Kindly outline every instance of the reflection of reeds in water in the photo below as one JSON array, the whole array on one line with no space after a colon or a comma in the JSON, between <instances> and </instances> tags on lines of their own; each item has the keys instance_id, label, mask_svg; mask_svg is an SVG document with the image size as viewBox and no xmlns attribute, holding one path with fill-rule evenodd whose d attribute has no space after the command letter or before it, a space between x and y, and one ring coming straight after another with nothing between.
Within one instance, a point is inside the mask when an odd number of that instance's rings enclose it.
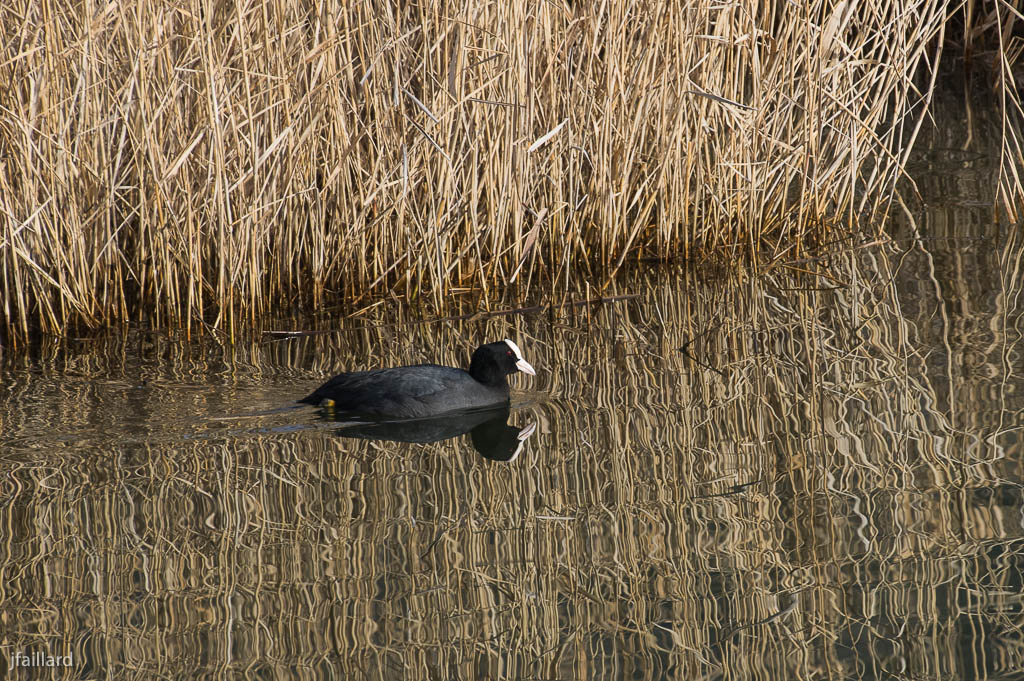
<instances>
[{"instance_id":1,"label":"reflection of reeds in water","mask_svg":"<svg viewBox=\"0 0 1024 681\"><path fill-rule=\"evenodd\" d=\"M14 85L0 90L0 285L5 332L18 338L36 327L56 332L146 316L156 326L201 319L229 329L274 309L390 292L439 304L446 292L466 285L490 295L505 282L567 281L591 267L611 270L637 255L660 257L713 249L785 248L821 238L835 222L862 221L887 201L932 94L929 77L938 57L949 3L932 0L867 7L857 2L641 3L470 2L457 9L361 2L316 6L277 0L255 10L228 4L189 10L133 2L109 12L81 12L67 3L17 3L0 27L0 82ZM981 26L998 35L1009 18L996 15Z\"/></svg>"},{"instance_id":2,"label":"reflection of reeds in water","mask_svg":"<svg viewBox=\"0 0 1024 681\"><path fill-rule=\"evenodd\" d=\"M914 678L1004 676L1021 667L1021 417L1019 241L993 248L930 251L927 242L883 245L770 271L760 278L707 283L700 272L643 273L626 284L644 298L549 315L386 327L395 318L375 308L353 330L226 350L138 344L78 355L51 378L55 360L39 361L35 374L7 372L0 496L0 603L5 647L73 651L76 658L129 673L187 676L224 671L354 678L645 678L877 678L883 670ZM517 339L541 375L527 383L514 421L538 420L540 427L514 466L485 462L463 443L405 446L324 437L320 429L288 430L296 424L315 425L310 410L236 422L203 419L286 403L335 370L431 360L460 365L476 342L507 336ZM991 334L980 343L963 328Z\"/></svg>"}]
</instances>

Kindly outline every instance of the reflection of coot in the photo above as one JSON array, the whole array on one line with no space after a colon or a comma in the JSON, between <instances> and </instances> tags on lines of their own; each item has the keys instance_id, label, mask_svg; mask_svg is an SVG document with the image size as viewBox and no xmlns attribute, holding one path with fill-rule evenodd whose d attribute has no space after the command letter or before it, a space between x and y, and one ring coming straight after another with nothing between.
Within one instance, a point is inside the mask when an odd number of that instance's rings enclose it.
<instances>
[{"instance_id":1,"label":"reflection of coot","mask_svg":"<svg viewBox=\"0 0 1024 681\"><path fill-rule=\"evenodd\" d=\"M486 422L474 428L470 434L472 444L483 457L496 461L511 462L520 454L525 440L532 435L536 427L536 423L531 423L521 429L508 425L505 419L497 418Z\"/></svg>"},{"instance_id":2,"label":"reflection of coot","mask_svg":"<svg viewBox=\"0 0 1024 681\"><path fill-rule=\"evenodd\" d=\"M507 424L510 411L506 405L497 409L479 410L452 413L443 417L397 421L350 422L335 431L338 436L349 438L414 443L430 443L457 437L469 432L473 446L485 458L500 461L511 461L520 453L523 443L533 432L536 425L532 423L521 430Z\"/></svg>"}]
</instances>

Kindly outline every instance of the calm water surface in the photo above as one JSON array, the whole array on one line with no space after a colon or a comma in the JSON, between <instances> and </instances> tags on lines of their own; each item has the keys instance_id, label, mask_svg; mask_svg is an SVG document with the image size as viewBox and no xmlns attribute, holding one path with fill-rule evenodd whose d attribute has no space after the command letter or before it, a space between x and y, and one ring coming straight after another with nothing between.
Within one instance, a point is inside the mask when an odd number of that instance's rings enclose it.
<instances>
[{"instance_id":1,"label":"calm water surface","mask_svg":"<svg viewBox=\"0 0 1024 681\"><path fill-rule=\"evenodd\" d=\"M941 197L876 239L864 238L824 260L782 264L759 274L660 269L630 273L605 293L630 297L607 303L429 322L383 304L353 318L280 323L281 327L332 331L292 338L270 333L239 344L136 332L44 346L26 357L4 357L0 401L0 647L6 678L743 679L1017 679L1024 671L1024 503L1021 437L1024 408L1024 255L1017 229L999 228L986 207L993 184L990 160L953 151L939 141L921 163ZM336 371L428 361L461 366L477 343L506 337L516 340L539 375L516 377L512 410L417 428L356 427L291 404ZM70 668L26 668L16 655L72 656Z\"/></svg>"}]
</instances>

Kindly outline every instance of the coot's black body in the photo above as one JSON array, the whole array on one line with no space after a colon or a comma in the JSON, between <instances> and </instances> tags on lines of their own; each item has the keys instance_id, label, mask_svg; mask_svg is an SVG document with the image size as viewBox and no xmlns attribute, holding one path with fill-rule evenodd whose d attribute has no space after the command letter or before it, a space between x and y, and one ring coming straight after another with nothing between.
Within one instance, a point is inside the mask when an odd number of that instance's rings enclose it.
<instances>
[{"instance_id":1,"label":"coot's black body","mask_svg":"<svg viewBox=\"0 0 1024 681\"><path fill-rule=\"evenodd\" d=\"M452 411L491 407L509 403L510 392L506 376L519 371L535 376L534 368L523 359L518 347L510 339L480 346L473 354L468 370L429 364L344 373L329 380L300 402L332 408L336 411L378 418L425 418Z\"/></svg>"}]
</instances>

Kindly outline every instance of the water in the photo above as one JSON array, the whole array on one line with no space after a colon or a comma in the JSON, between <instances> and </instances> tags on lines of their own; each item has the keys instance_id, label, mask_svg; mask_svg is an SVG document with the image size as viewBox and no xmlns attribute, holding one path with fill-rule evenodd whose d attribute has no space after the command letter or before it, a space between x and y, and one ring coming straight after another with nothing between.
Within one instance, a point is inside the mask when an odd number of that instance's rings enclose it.
<instances>
[{"instance_id":1,"label":"water","mask_svg":"<svg viewBox=\"0 0 1024 681\"><path fill-rule=\"evenodd\" d=\"M994 186L992 156L955 152L956 140L937 137L916 168L932 201L891 224L886 235L863 237L823 259L783 265L765 272L638 268L608 287L614 302L514 312L522 304L495 302L510 313L471 320L455 301L452 320L428 321L382 304L352 319L281 320L278 327L331 331L294 337L270 333L239 342L136 331L42 346L27 356L4 358L0 404L0 645L7 678L197 678L618 679L1019 678L1024 668L1024 505L1021 436L1024 389L1021 239L986 209ZM374 433L291 404L336 371L428 361L462 366L477 343L508 337L517 341L539 376L517 376L511 412L469 416L450 440L438 429ZM68 667L10 667L15 653L72 657ZM583 284L569 299L594 297Z\"/></svg>"}]
</instances>

